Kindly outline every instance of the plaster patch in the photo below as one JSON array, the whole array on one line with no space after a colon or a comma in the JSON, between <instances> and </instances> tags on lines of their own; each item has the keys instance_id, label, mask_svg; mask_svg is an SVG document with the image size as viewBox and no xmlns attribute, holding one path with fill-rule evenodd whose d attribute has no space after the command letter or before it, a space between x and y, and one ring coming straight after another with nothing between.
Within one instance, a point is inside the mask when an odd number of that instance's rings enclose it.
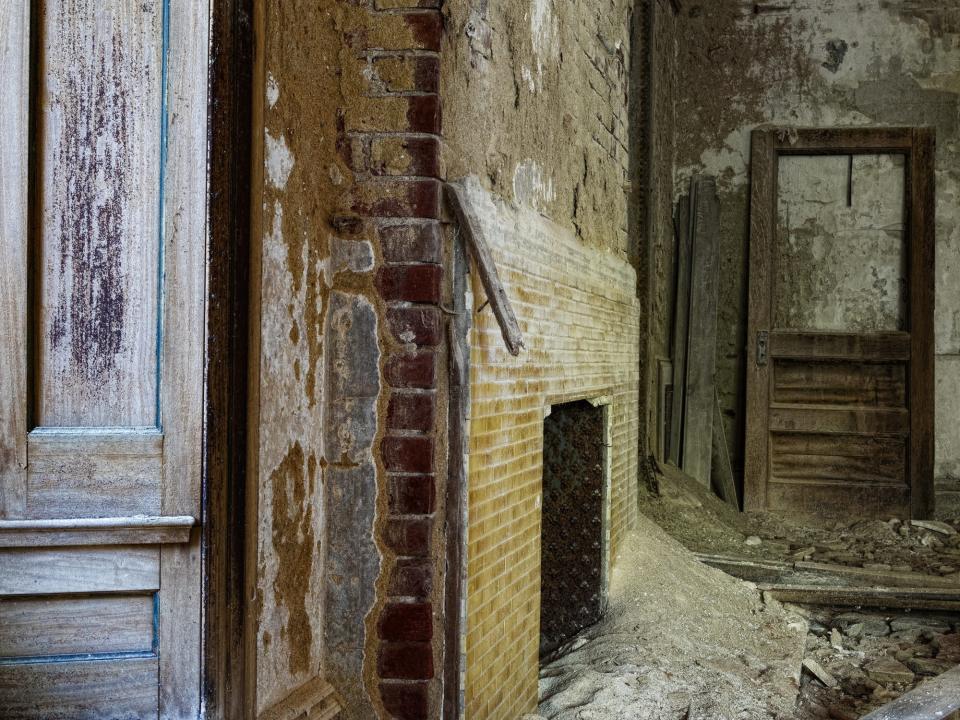
<instances>
[{"instance_id":1,"label":"plaster patch","mask_svg":"<svg viewBox=\"0 0 960 720\"><path fill-rule=\"evenodd\" d=\"M528 159L517 165L514 172L513 181L514 198L520 205L525 205L541 212L545 211L547 205L555 199L555 192L552 178L545 178L542 169L535 161Z\"/></svg>"},{"instance_id":2,"label":"plaster patch","mask_svg":"<svg viewBox=\"0 0 960 720\"><path fill-rule=\"evenodd\" d=\"M283 135L275 138L265 129L265 165L269 184L276 189L284 189L295 162L292 154Z\"/></svg>"},{"instance_id":3,"label":"plaster patch","mask_svg":"<svg viewBox=\"0 0 960 720\"><path fill-rule=\"evenodd\" d=\"M280 92L279 85L276 79L272 74L268 72L266 84L266 97L269 109L271 109L275 106L279 99Z\"/></svg>"},{"instance_id":4,"label":"plaster patch","mask_svg":"<svg viewBox=\"0 0 960 720\"><path fill-rule=\"evenodd\" d=\"M553 0L532 0L530 11L530 23L532 47L536 62L535 72L531 86L531 93L541 90L544 70L547 63L554 62L559 59L559 28L558 19L554 11Z\"/></svg>"}]
</instances>

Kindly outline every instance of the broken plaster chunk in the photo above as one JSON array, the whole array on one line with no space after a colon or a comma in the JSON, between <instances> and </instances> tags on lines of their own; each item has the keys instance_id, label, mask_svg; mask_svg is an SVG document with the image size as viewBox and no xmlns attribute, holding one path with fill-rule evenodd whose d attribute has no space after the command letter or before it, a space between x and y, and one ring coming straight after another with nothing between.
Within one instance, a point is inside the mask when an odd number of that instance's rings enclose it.
<instances>
[{"instance_id":1,"label":"broken plaster chunk","mask_svg":"<svg viewBox=\"0 0 960 720\"><path fill-rule=\"evenodd\" d=\"M330 248L330 266L334 274L346 271L357 273L368 273L374 268L374 258L372 246L369 241L362 241L346 240L334 237L331 241Z\"/></svg>"},{"instance_id":2,"label":"broken plaster chunk","mask_svg":"<svg viewBox=\"0 0 960 720\"><path fill-rule=\"evenodd\" d=\"M831 688L837 687L838 681L815 660L811 658L805 658L802 663L803 668L823 683L826 687Z\"/></svg>"},{"instance_id":3,"label":"broken plaster chunk","mask_svg":"<svg viewBox=\"0 0 960 720\"><path fill-rule=\"evenodd\" d=\"M762 544L762 541L760 537L754 535L746 538L745 544L749 546L758 546Z\"/></svg>"},{"instance_id":4,"label":"broken plaster chunk","mask_svg":"<svg viewBox=\"0 0 960 720\"><path fill-rule=\"evenodd\" d=\"M884 657L867 664L864 668L870 678L879 683L911 683L914 679L914 672L904 664L893 658L888 657Z\"/></svg>"},{"instance_id":5,"label":"broken plaster chunk","mask_svg":"<svg viewBox=\"0 0 960 720\"><path fill-rule=\"evenodd\" d=\"M954 666L951 662L931 658L915 657L907 660L906 663L916 674L927 676L936 676L948 671Z\"/></svg>"},{"instance_id":6,"label":"broken plaster chunk","mask_svg":"<svg viewBox=\"0 0 960 720\"><path fill-rule=\"evenodd\" d=\"M910 520L913 526L925 529L945 535L957 535L957 530L950 525L944 522L929 520Z\"/></svg>"}]
</instances>

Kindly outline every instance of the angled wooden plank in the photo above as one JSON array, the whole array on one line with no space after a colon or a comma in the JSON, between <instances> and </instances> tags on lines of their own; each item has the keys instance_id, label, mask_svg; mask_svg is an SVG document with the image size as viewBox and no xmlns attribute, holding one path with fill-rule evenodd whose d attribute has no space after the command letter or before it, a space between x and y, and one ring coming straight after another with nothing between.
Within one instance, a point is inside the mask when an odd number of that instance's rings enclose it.
<instances>
[{"instance_id":1,"label":"angled wooden plank","mask_svg":"<svg viewBox=\"0 0 960 720\"><path fill-rule=\"evenodd\" d=\"M136 652L147 653L152 651L154 635L154 596L150 594L123 596L21 598L0 600L0 658L18 658L106 653Z\"/></svg>"},{"instance_id":2,"label":"angled wooden plank","mask_svg":"<svg viewBox=\"0 0 960 720\"><path fill-rule=\"evenodd\" d=\"M936 199L935 192L935 130L921 127L913 132L914 148L910 161L911 207L910 218L910 305L909 309L911 344L910 379L911 439L910 472L912 518L933 518L935 502L934 484L935 360L934 316L935 294Z\"/></svg>"},{"instance_id":3,"label":"angled wooden plank","mask_svg":"<svg viewBox=\"0 0 960 720\"><path fill-rule=\"evenodd\" d=\"M683 421L686 387L686 372L690 298L691 234L690 235L692 194L681 196L674 220L676 235L677 257L677 272L674 322L672 347L673 383L673 401L667 458L670 463L679 468L682 464Z\"/></svg>"},{"instance_id":4,"label":"angled wooden plank","mask_svg":"<svg viewBox=\"0 0 960 720\"><path fill-rule=\"evenodd\" d=\"M133 591L151 591L159 589L159 550L152 546L99 546L78 548L50 548L38 549L8 548L0 550L0 596Z\"/></svg>"},{"instance_id":5,"label":"angled wooden plank","mask_svg":"<svg viewBox=\"0 0 960 720\"><path fill-rule=\"evenodd\" d=\"M29 67L30 47L30 2L5 2L0 5L0 75L4 80L6 99L0 106L0 218L0 351L4 360L0 365L0 517L18 517L22 511L25 500L27 455L27 407L28 207L28 164L30 77Z\"/></svg>"},{"instance_id":6,"label":"angled wooden plank","mask_svg":"<svg viewBox=\"0 0 960 720\"><path fill-rule=\"evenodd\" d=\"M895 587L838 587L834 585L762 584L758 588L766 595L781 602L851 607L889 608L946 611L960 611L960 591L942 589Z\"/></svg>"},{"instance_id":7,"label":"angled wooden plank","mask_svg":"<svg viewBox=\"0 0 960 720\"><path fill-rule=\"evenodd\" d=\"M754 130L752 138L749 273L749 297L746 372L747 401L746 408L744 503L744 510L760 510L766 507L766 485L769 469L769 439L768 424L771 377L769 360L763 356L772 322L772 290L771 253L774 240L777 187L776 131L771 129Z\"/></svg>"},{"instance_id":8,"label":"angled wooden plank","mask_svg":"<svg viewBox=\"0 0 960 720\"><path fill-rule=\"evenodd\" d=\"M690 294L683 427L682 466L685 472L709 488L711 481L712 444L714 419L718 286L719 281L720 207L715 178L707 176L696 176L693 181L696 189L692 194Z\"/></svg>"},{"instance_id":9,"label":"angled wooden plank","mask_svg":"<svg viewBox=\"0 0 960 720\"><path fill-rule=\"evenodd\" d=\"M20 720L93 720L103 718L135 718L142 720L157 717L157 657L133 657L113 660L77 661L0 665L0 705L5 717Z\"/></svg>"},{"instance_id":10,"label":"angled wooden plank","mask_svg":"<svg viewBox=\"0 0 960 720\"><path fill-rule=\"evenodd\" d=\"M342 709L334 688L323 678L318 677L311 680L296 689L277 703L261 712L258 716L258 720L328 720L336 717L340 714Z\"/></svg>"},{"instance_id":11,"label":"angled wooden plank","mask_svg":"<svg viewBox=\"0 0 960 720\"><path fill-rule=\"evenodd\" d=\"M478 272L492 309L497 319L505 343L510 353L516 357L524 346L522 334L519 325L487 244L484 238L481 223L466 198L461 185L457 183L446 183L445 192L448 201L466 238L470 253L477 265Z\"/></svg>"},{"instance_id":12,"label":"angled wooden plank","mask_svg":"<svg viewBox=\"0 0 960 720\"><path fill-rule=\"evenodd\" d=\"M183 543L189 540L191 528L196 524L194 518L187 516L162 517L150 516L126 516L115 518L83 518L0 521L0 547L52 547L98 545L150 545Z\"/></svg>"},{"instance_id":13,"label":"angled wooden plank","mask_svg":"<svg viewBox=\"0 0 960 720\"><path fill-rule=\"evenodd\" d=\"M166 98L167 148L163 218L164 294L160 415L164 433L164 470L160 514L200 516L201 501L204 357L206 337L207 179L207 79L210 7L208 2L169 3L169 36ZM192 718L200 715L201 641L201 566L200 533L195 528L188 543L161 546L161 596L159 614L160 680L159 709L161 718Z\"/></svg>"}]
</instances>

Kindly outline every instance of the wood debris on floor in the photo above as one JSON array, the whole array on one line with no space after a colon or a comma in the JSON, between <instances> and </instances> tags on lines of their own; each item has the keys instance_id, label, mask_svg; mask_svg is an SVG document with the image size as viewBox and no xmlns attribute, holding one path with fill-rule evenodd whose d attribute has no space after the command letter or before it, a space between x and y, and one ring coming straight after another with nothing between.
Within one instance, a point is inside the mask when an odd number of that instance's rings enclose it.
<instances>
[{"instance_id":1,"label":"wood debris on floor","mask_svg":"<svg viewBox=\"0 0 960 720\"><path fill-rule=\"evenodd\" d=\"M923 681L950 671L960 663L960 618L955 614L853 611L843 608L815 608L787 605L787 609L808 618L809 628L799 704L799 716L810 719L856 720L919 686Z\"/></svg>"}]
</instances>

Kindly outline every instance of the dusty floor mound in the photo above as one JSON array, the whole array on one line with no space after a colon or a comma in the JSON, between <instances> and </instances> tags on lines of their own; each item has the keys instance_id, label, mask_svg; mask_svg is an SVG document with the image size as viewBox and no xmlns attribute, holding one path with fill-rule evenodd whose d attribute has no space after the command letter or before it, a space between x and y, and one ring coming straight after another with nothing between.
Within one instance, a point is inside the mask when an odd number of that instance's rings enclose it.
<instances>
[{"instance_id":1,"label":"dusty floor mound","mask_svg":"<svg viewBox=\"0 0 960 720\"><path fill-rule=\"evenodd\" d=\"M756 591L747 584L698 563L693 555L646 518L641 518L641 527L624 542L612 572L609 608L604 620L572 641L565 655L541 669L539 716L553 720L596 720L612 718L627 720L756 720L793 718L807 629L805 620L776 606L765 606Z\"/></svg>"}]
</instances>

